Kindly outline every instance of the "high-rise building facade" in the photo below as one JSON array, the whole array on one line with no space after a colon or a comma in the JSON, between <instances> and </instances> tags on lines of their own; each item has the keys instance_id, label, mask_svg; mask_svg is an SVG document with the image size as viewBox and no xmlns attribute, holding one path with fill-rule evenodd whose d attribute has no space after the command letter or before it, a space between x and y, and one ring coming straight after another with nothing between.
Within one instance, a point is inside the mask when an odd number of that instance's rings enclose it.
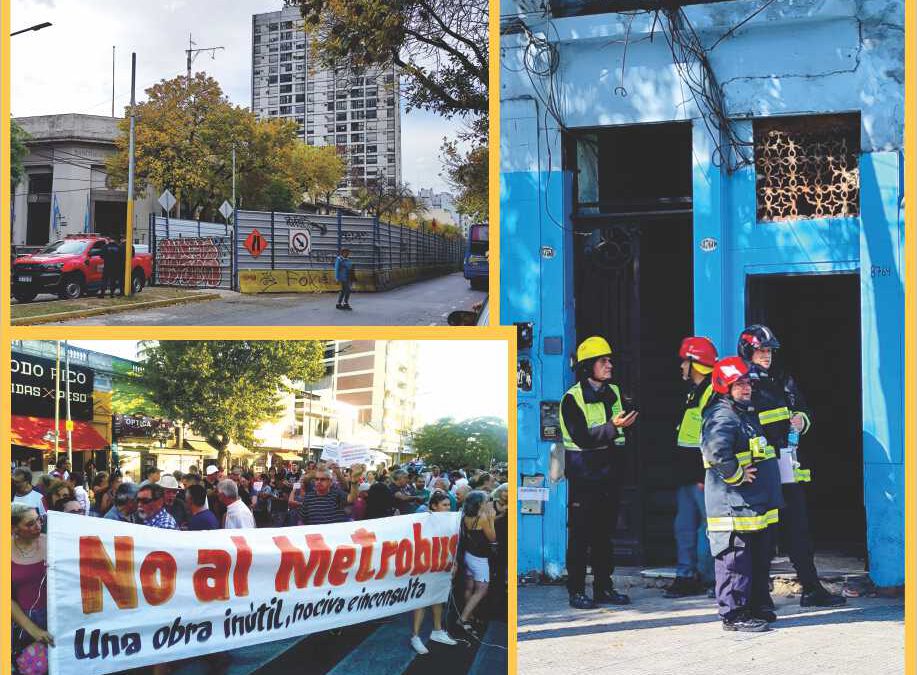
<instances>
[{"instance_id":1,"label":"high-rise building facade","mask_svg":"<svg viewBox=\"0 0 917 675\"><path fill-rule=\"evenodd\" d=\"M348 162L347 172L339 187L338 196L349 196L355 187L383 180L391 186L401 182L401 136L399 84L395 66L352 69L345 62L327 68L313 52L311 37L304 30L304 23L298 6L285 6L282 10L252 15L252 111L262 118L287 118L298 122L300 137L312 146L335 146Z\"/></svg>"},{"instance_id":2,"label":"high-rise building facade","mask_svg":"<svg viewBox=\"0 0 917 675\"><path fill-rule=\"evenodd\" d=\"M357 422L367 425L379 434L378 449L395 456L412 453L411 434L415 425L415 403L417 391L417 372L416 368L418 344L414 341L385 341L345 340L335 342L334 353L327 359L332 371L332 387L335 400L352 406L357 410Z\"/></svg>"}]
</instances>

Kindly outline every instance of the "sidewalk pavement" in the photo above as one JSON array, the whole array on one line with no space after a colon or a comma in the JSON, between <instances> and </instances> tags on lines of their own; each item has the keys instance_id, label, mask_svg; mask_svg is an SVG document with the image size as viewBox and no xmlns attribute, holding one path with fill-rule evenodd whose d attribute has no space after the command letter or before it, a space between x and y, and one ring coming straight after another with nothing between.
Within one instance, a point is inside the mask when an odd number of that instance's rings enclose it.
<instances>
[{"instance_id":1,"label":"sidewalk pavement","mask_svg":"<svg viewBox=\"0 0 917 675\"><path fill-rule=\"evenodd\" d=\"M663 599L661 588L646 588L645 582L632 585L637 577L616 578L616 589L630 594L633 604L625 607L604 607L593 610L574 610L569 607L567 591L563 586L520 586L518 594L518 673L525 675L558 675L570 673L606 673L610 675L657 675L662 672L683 675L708 675L722 672L731 675L803 675L829 673L836 675L900 675L904 669L904 598L855 598L839 609L800 608L798 596L773 596L779 618L770 632L753 634L723 632L713 600L700 596L675 600Z\"/></svg>"}]
</instances>

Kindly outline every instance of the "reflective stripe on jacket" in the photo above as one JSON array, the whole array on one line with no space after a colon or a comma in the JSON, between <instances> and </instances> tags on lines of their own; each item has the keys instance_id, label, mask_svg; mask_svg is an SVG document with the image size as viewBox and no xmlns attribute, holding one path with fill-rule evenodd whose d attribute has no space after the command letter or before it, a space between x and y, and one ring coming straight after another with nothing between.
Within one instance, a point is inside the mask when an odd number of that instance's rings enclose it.
<instances>
[{"instance_id":1,"label":"reflective stripe on jacket","mask_svg":"<svg viewBox=\"0 0 917 675\"><path fill-rule=\"evenodd\" d=\"M790 419L797 414L803 418L804 423L801 434L806 434L811 426L808 407L792 376L766 371L758 366L751 366L751 378L753 386L752 403L758 413L758 419L770 444L779 451L788 447L788 436L791 428ZM796 465L794 469L795 482L810 482L811 472Z\"/></svg>"},{"instance_id":2,"label":"reflective stripe on jacket","mask_svg":"<svg viewBox=\"0 0 917 675\"><path fill-rule=\"evenodd\" d=\"M703 414L701 449L707 469L704 488L708 530L713 555L717 555L729 547L730 533L762 530L778 521L778 509L783 505L780 478L774 448L768 444L754 409L741 407L730 398L722 397L709 404ZM754 465L757 470L754 482L742 483L745 467Z\"/></svg>"},{"instance_id":3,"label":"reflective stripe on jacket","mask_svg":"<svg viewBox=\"0 0 917 675\"><path fill-rule=\"evenodd\" d=\"M610 417L606 407L606 400L602 400L601 396L591 392L591 395L584 394L584 387L583 382L578 382L566 392L564 399L570 396L584 416L587 429L592 429L606 424L609 420L623 412L619 388L613 384L606 385L610 391L613 397L610 403L611 410ZM572 451L579 451L585 449L598 449L598 447L588 448L581 447L573 439L563 412L564 406L562 401L560 420L562 435L565 448ZM625 440L622 430L618 430L618 434L613 441L615 445L624 446ZM590 400L586 400L588 395Z\"/></svg>"}]
</instances>

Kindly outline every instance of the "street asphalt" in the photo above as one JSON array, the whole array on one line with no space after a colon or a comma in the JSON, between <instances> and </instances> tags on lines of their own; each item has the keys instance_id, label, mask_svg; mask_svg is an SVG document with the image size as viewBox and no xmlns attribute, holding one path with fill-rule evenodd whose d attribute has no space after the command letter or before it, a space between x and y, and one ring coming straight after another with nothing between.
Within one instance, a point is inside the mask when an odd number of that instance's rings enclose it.
<instances>
[{"instance_id":1,"label":"street asphalt","mask_svg":"<svg viewBox=\"0 0 917 675\"><path fill-rule=\"evenodd\" d=\"M137 325L148 326L193 325L245 326L280 325L445 325L448 314L456 309L471 309L474 304L483 300L486 292L472 291L460 272L378 293L354 293L351 297L352 312L335 309L336 294L273 294L245 295L228 291L217 291L223 298L187 305L172 306L85 318L59 323L63 325Z\"/></svg>"},{"instance_id":2,"label":"street asphalt","mask_svg":"<svg viewBox=\"0 0 917 675\"><path fill-rule=\"evenodd\" d=\"M518 672L527 675L551 675L597 673L636 675L728 673L732 675L811 675L829 673L836 675L898 675L904 671L904 603L902 598L858 598L837 609L800 608L797 596L774 597L779 619L768 633L749 634L723 632L713 601L703 596L673 600L663 599L661 588L630 587L617 583L618 590L629 592L633 603L624 607L606 607L586 611L570 609L564 586L524 586L519 588L518 639Z\"/></svg>"}]
</instances>

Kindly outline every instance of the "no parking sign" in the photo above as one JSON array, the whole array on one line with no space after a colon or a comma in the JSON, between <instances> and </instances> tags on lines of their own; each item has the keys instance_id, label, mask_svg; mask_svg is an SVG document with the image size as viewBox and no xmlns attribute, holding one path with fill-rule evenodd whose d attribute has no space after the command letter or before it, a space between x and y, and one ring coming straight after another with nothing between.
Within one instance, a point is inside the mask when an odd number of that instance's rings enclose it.
<instances>
[{"instance_id":1,"label":"no parking sign","mask_svg":"<svg viewBox=\"0 0 917 675\"><path fill-rule=\"evenodd\" d=\"M289 251L290 255L307 256L311 253L311 231L308 229L300 229L291 227L289 231Z\"/></svg>"}]
</instances>

